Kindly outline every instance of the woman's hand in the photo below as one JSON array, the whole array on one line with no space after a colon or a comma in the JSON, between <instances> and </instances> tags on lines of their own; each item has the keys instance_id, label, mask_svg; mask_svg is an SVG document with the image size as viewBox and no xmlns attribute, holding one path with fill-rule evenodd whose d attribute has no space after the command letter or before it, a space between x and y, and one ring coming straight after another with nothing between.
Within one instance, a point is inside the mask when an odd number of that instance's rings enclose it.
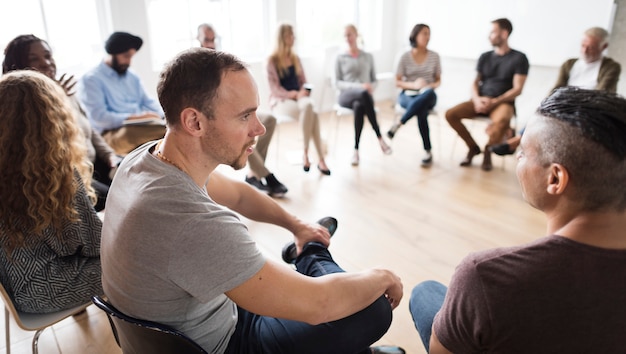
<instances>
[{"instance_id":1,"label":"woman's hand","mask_svg":"<svg viewBox=\"0 0 626 354\"><path fill-rule=\"evenodd\" d=\"M372 94L373 92L373 88L371 84L372 83L363 83L363 88L367 90L368 92L368 93Z\"/></svg>"},{"instance_id":2,"label":"woman's hand","mask_svg":"<svg viewBox=\"0 0 626 354\"><path fill-rule=\"evenodd\" d=\"M310 91L302 87L298 92L297 90L297 95L296 99L299 99L303 97L308 97L310 95Z\"/></svg>"},{"instance_id":3,"label":"woman's hand","mask_svg":"<svg viewBox=\"0 0 626 354\"><path fill-rule=\"evenodd\" d=\"M413 82L413 89L415 90L419 90L428 85L428 83L424 78L420 77Z\"/></svg>"},{"instance_id":4,"label":"woman's hand","mask_svg":"<svg viewBox=\"0 0 626 354\"><path fill-rule=\"evenodd\" d=\"M288 98L292 99L293 100L298 100L296 99L300 98L300 91L293 90L289 90L291 91L288 91Z\"/></svg>"},{"instance_id":5,"label":"woman's hand","mask_svg":"<svg viewBox=\"0 0 626 354\"><path fill-rule=\"evenodd\" d=\"M58 82L65 91L68 96L72 96L76 93L72 90L76 84L76 82L73 75L66 78L66 74L64 74L59 78Z\"/></svg>"}]
</instances>

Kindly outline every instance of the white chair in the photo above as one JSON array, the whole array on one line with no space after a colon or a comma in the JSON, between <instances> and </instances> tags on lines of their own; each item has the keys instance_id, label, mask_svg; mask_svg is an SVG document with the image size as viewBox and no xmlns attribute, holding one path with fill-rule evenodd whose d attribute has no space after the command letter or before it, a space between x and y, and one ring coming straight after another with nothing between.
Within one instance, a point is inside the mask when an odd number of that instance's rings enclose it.
<instances>
[{"instance_id":1,"label":"white chair","mask_svg":"<svg viewBox=\"0 0 626 354\"><path fill-rule=\"evenodd\" d=\"M286 114L276 113L272 112L272 114L276 119L276 123L274 141L275 139L276 161L276 166L278 166L280 159L280 128L282 124L294 121L296 119Z\"/></svg>"},{"instance_id":2,"label":"white chair","mask_svg":"<svg viewBox=\"0 0 626 354\"><path fill-rule=\"evenodd\" d=\"M55 324L69 317L86 309L91 303L91 301L85 303L70 309L51 313L39 314L26 313L18 311L15 307L10 297L2 284L0 284L0 293L5 306L5 327L6 353L10 354L10 322L9 318L11 314L20 328L26 331L35 331L32 343L32 354L38 354L38 340L40 335L46 328Z\"/></svg>"}]
</instances>

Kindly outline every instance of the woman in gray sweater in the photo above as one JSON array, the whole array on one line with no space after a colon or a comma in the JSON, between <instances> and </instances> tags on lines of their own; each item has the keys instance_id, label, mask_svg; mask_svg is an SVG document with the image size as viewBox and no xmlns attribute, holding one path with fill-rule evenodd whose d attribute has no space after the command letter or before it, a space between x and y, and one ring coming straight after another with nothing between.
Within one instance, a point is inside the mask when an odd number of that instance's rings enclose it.
<instances>
[{"instance_id":1,"label":"woman in gray sweater","mask_svg":"<svg viewBox=\"0 0 626 354\"><path fill-rule=\"evenodd\" d=\"M383 138L377 120L376 113L372 94L376 84L376 77L373 58L371 54L363 51L357 46L358 31L354 25L347 25L345 28L345 37L349 47L347 52L338 55L336 62L335 74L336 86L340 91L338 102L340 106L352 109L354 113L355 143L352 164L355 166L359 164L359 149L360 139L364 123L364 116L367 115L369 121L378 139L381 148L384 154L391 154L392 150Z\"/></svg>"}]
</instances>

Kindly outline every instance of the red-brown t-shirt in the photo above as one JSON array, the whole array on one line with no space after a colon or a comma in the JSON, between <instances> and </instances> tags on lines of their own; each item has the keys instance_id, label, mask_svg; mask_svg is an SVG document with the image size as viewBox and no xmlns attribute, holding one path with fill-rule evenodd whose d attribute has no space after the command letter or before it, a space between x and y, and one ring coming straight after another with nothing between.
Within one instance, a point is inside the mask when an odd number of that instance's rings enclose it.
<instances>
[{"instance_id":1,"label":"red-brown t-shirt","mask_svg":"<svg viewBox=\"0 0 626 354\"><path fill-rule=\"evenodd\" d=\"M470 254L457 267L441 310L435 317L434 330L441 343L449 350L455 353L626 353L626 250L609 250L582 244L560 236L550 236L520 247L502 248Z\"/></svg>"}]
</instances>

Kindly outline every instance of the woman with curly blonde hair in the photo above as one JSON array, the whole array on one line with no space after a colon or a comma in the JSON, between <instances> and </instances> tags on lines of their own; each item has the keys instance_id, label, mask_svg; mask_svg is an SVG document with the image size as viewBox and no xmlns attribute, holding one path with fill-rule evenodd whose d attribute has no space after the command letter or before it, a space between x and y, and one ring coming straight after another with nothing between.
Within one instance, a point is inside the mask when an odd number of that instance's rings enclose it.
<instances>
[{"instance_id":1,"label":"woman with curly blonde hair","mask_svg":"<svg viewBox=\"0 0 626 354\"><path fill-rule=\"evenodd\" d=\"M267 65L267 73L270 90L270 104L274 112L299 119L302 128L304 144L303 167L304 171L309 172L310 164L308 153L309 145L312 138L319 157L318 170L325 175L330 175L330 171L324 159L321 139L319 118L313 107L313 102L310 96L310 91L305 88L306 79L300 59L292 49L295 41L293 27L288 24L279 25L276 47L270 56Z\"/></svg>"},{"instance_id":2,"label":"woman with curly blonde hair","mask_svg":"<svg viewBox=\"0 0 626 354\"><path fill-rule=\"evenodd\" d=\"M92 166L85 157L86 151L83 137L76 123L65 92L59 84L38 71L12 71L0 78L0 147L0 231L0 280L13 300L18 310L34 313L45 313L69 308L88 302L93 294L102 294L100 258L100 237L102 224L93 206L97 197L91 187Z\"/></svg>"}]
</instances>

